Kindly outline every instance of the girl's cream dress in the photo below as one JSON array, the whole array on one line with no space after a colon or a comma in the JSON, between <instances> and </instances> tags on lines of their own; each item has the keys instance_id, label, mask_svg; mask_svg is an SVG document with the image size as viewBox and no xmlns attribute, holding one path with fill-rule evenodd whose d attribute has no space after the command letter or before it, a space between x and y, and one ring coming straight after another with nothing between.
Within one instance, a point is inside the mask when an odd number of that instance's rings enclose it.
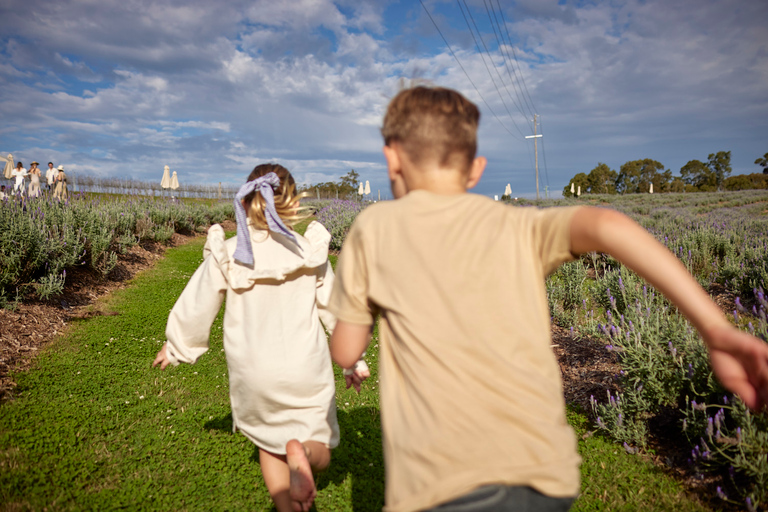
<instances>
[{"instance_id":1,"label":"girl's cream dress","mask_svg":"<svg viewBox=\"0 0 768 512\"><path fill-rule=\"evenodd\" d=\"M295 233L299 246L281 234L248 227L254 256L253 268L232 259L236 246L236 236L226 241L220 225L210 227L204 251L204 261L194 274L171 311L166 331L168 357L173 364L184 362L193 363L207 350L210 329L225 297L224 346L229 372L233 428L240 431L260 448L275 454L285 454L285 444L291 439L320 441L332 448L338 445L339 433L336 415L334 377L324 325L331 332L337 320L326 309L334 277L328 258L329 233L320 223L312 222L303 237Z\"/></svg>"}]
</instances>

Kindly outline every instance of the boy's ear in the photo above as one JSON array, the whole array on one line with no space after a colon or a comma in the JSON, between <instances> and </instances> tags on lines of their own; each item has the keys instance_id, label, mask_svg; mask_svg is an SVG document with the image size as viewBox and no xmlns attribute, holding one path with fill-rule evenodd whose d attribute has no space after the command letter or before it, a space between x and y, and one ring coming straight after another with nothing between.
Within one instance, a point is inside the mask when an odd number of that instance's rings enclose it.
<instances>
[{"instance_id":1,"label":"boy's ear","mask_svg":"<svg viewBox=\"0 0 768 512\"><path fill-rule=\"evenodd\" d=\"M476 186L482 176L487 164L487 159L481 156L474 159L471 166L470 171L467 177L466 188L470 189Z\"/></svg>"},{"instance_id":2,"label":"boy's ear","mask_svg":"<svg viewBox=\"0 0 768 512\"><path fill-rule=\"evenodd\" d=\"M390 181L394 181L397 177L398 174L400 174L402 167L399 155L393 147L385 145L383 148L383 152L387 163L388 170L388 174Z\"/></svg>"},{"instance_id":3,"label":"boy's ear","mask_svg":"<svg viewBox=\"0 0 768 512\"><path fill-rule=\"evenodd\" d=\"M397 150L394 146L384 146L383 152L387 161L388 175L392 192L395 199L402 197L407 194L408 190L403 172L402 160Z\"/></svg>"}]
</instances>

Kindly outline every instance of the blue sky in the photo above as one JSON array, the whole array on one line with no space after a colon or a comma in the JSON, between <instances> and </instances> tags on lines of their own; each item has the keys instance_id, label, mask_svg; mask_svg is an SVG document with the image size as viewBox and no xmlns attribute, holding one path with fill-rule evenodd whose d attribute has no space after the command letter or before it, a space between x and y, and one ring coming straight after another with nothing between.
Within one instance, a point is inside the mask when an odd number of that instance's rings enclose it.
<instances>
[{"instance_id":1,"label":"blue sky","mask_svg":"<svg viewBox=\"0 0 768 512\"><path fill-rule=\"evenodd\" d=\"M501 194L509 182L515 196L535 195L533 143L523 137L532 133L532 113L540 115L540 183L557 195L576 172L588 172L601 161L616 170L627 161L644 158L657 159L676 175L686 162L723 150L732 152L733 174L760 172L754 161L768 151L768 3L763 0L683 0L669 1L443 0L406 1L362 0L207 1L93 0L5 0L0 7L4 27L0 41L0 152L10 152L26 165L32 160L60 164L75 173L160 181L164 164L177 172L182 183L241 183L254 165L272 160L284 164L301 183L333 182L353 168L385 197L389 193L378 130L385 107L403 80L422 79L460 90L481 108L480 151L490 162L476 193Z\"/></svg>"}]
</instances>

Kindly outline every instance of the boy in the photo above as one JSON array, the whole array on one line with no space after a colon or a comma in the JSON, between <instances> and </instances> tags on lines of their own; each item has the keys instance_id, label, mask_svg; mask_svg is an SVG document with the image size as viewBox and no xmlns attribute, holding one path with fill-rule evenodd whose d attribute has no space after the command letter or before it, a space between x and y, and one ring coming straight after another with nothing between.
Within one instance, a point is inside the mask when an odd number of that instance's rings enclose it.
<instances>
[{"instance_id":1,"label":"boy","mask_svg":"<svg viewBox=\"0 0 768 512\"><path fill-rule=\"evenodd\" d=\"M720 381L753 408L761 408L768 399L768 344L733 328L680 262L640 226L616 211L584 207L539 209L511 207L465 192L479 181L487 160L475 156L479 111L456 91L420 87L403 91L391 101L383 122L384 153L395 200L374 205L360 213L343 246L329 308L339 320L332 336L331 357L345 369L353 366L367 345L374 317L380 316L381 407L386 473L386 509L391 512L429 509L444 504L446 510L567 510L579 491L579 461L574 434L566 422L559 367L550 347L550 327L544 279L561 264L589 251L610 253L669 297L700 332L709 349L713 368Z\"/></svg>"}]
</instances>

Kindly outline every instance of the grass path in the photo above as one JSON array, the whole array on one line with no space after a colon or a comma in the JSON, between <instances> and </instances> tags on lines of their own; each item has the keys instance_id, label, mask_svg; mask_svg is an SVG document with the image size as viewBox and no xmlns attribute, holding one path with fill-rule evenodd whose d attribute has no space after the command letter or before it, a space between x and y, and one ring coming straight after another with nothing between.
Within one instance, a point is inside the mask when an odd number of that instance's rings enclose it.
<instances>
[{"instance_id":1,"label":"grass path","mask_svg":"<svg viewBox=\"0 0 768 512\"><path fill-rule=\"evenodd\" d=\"M136 278L131 286L114 294L106 306L118 315L89 318L72 326L68 334L38 356L34 370L16 376L21 397L0 406L0 510L271 510L271 503L261 478L255 447L240 434L233 434L228 394L227 370L222 347L221 313L213 325L210 351L195 365L184 365L161 372L149 366L161 345L167 314L201 260L203 238L170 250L157 266ZM360 396L344 388L340 371L336 368L338 412L342 444L334 451L331 468L318 478L317 510L380 510L383 505L383 466L379 420L377 376L377 347L375 338L367 357L373 374ZM573 510L707 510L684 495L679 485L652 465L597 436L579 442L584 461L582 493ZM581 435L587 430L586 418L571 411L569 420Z\"/></svg>"}]
</instances>

